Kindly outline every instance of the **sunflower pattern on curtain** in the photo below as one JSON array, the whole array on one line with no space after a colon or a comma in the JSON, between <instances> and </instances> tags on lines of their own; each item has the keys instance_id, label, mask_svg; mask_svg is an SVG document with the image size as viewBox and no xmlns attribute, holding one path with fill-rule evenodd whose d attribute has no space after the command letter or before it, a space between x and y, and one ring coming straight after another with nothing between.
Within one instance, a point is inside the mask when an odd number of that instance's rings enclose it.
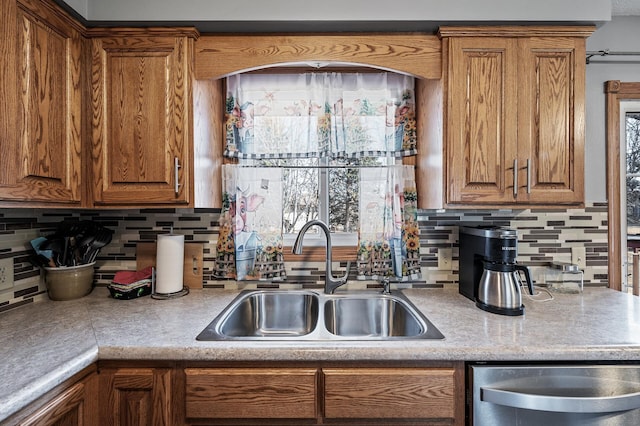
<instances>
[{"instance_id":1,"label":"sunflower pattern on curtain","mask_svg":"<svg viewBox=\"0 0 640 426\"><path fill-rule=\"evenodd\" d=\"M383 277L394 277L398 280L418 279L421 275L419 261L419 229L417 221L417 195L413 166L398 165L385 168L369 168L361 170L360 201L360 225L357 265L358 279L377 279Z\"/></svg>"},{"instance_id":2,"label":"sunflower pattern on curtain","mask_svg":"<svg viewBox=\"0 0 640 426\"><path fill-rule=\"evenodd\" d=\"M233 165L224 165L223 170L223 208L221 213L220 228L216 249L216 265L214 277L240 280L281 279L286 276L283 255L283 245L281 228L282 206L282 184L281 169L273 168L239 168Z\"/></svg>"},{"instance_id":3,"label":"sunflower pattern on curtain","mask_svg":"<svg viewBox=\"0 0 640 426\"><path fill-rule=\"evenodd\" d=\"M282 205L266 209L261 200L268 197L257 192L265 180L269 182L269 188L275 188L275 168L257 168L252 178L247 178L249 164L281 165L290 159L327 157L333 159L360 158L386 158L389 165L394 158L415 155L417 143L413 78L393 73L309 73L305 74L240 74L228 78L225 123L226 140L224 155L229 158L237 158L241 165L226 165L224 176L224 204L217 250L218 265L216 277L247 279L285 278L281 233L282 225L273 223L276 217L282 222ZM358 278L392 276L407 279L419 277L418 257L419 239L416 221L416 193L411 166L386 166L379 168L361 168ZM255 244L257 260L250 269L239 259L252 255L241 250L252 250ZM244 217L253 221L248 228L235 222ZM263 198L251 198L254 193ZM267 227L266 214L270 220Z\"/></svg>"},{"instance_id":4,"label":"sunflower pattern on curtain","mask_svg":"<svg viewBox=\"0 0 640 426\"><path fill-rule=\"evenodd\" d=\"M226 139L224 155L230 158L253 159L280 159L329 157L333 158L396 157L415 155L417 145L413 79L407 76L389 73L354 74L326 73L311 73L307 74L277 74L237 75L228 77L225 121Z\"/></svg>"}]
</instances>

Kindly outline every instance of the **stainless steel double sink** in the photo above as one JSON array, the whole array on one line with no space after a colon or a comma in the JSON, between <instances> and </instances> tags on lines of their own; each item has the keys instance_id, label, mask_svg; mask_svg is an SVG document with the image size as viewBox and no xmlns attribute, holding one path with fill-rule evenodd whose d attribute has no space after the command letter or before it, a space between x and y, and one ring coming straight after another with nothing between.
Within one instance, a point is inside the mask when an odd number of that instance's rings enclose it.
<instances>
[{"instance_id":1,"label":"stainless steel double sink","mask_svg":"<svg viewBox=\"0 0 640 426\"><path fill-rule=\"evenodd\" d=\"M259 290L243 291L197 336L197 340L363 340L395 340L440 339L445 338L430 321L399 291L388 294L369 292L359 292L336 294L327 294L311 291Z\"/></svg>"}]
</instances>

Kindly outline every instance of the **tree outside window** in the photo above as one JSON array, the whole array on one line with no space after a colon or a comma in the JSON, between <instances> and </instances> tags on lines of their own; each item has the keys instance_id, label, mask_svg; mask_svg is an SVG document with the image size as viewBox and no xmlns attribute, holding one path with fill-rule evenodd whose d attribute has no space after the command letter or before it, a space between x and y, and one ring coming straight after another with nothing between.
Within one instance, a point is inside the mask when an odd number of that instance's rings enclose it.
<instances>
[{"instance_id":1,"label":"tree outside window","mask_svg":"<svg viewBox=\"0 0 640 426\"><path fill-rule=\"evenodd\" d=\"M640 113L627 113L625 122L626 132L626 164L627 214L628 234L640 234Z\"/></svg>"}]
</instances>

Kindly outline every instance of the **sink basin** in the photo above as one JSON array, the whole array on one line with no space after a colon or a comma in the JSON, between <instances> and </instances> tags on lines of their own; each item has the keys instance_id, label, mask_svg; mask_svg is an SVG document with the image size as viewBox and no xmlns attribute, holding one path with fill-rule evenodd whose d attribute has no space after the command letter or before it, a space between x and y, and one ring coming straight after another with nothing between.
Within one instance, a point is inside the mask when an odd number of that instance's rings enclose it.
<instances>
[{"instance_id":1,"label":"sink basin","mask_svg":"<svg viewBox=\"0 0 640 426\"><path fill-rule=\"evenodd\" d=\"M285 292L254 291L244 294L232 302L221 315L215 326L206 329L198 336L198 340L217 340L206 337L226 336L230 338L239 337L280 337L301 336L311 333L316 327L318 316L318 307L319 303L317 294L310 292L297 292L289 291Z\"/></svg>"},{"instance_id":2,"label":"sink basin","mask_svg":"<svg viewBox=\"0 0 640 426\"><path fill-rule=\"evenodd\" d=\"M342 336L364 336L395 337L399 336L408 337L418 336L423 332L424 326L406 304L393 297L356 297L336 298L327 301L324 306L324 322L327 329L332 334Z\"/></svg>"},{"instance_id":3,"label":"sink basin","mask_svg":"<svg viewBox=\"0 0 640 426\"><path fill-rule=\"evenodd\" d=\"M385 294L368 292L339 294L327 294L308 291L256 290L243 292L235 299L197 336L197 340L381 340L441 339L444 337L429 320L400 293Z\"/></svg>"}]
</instances>

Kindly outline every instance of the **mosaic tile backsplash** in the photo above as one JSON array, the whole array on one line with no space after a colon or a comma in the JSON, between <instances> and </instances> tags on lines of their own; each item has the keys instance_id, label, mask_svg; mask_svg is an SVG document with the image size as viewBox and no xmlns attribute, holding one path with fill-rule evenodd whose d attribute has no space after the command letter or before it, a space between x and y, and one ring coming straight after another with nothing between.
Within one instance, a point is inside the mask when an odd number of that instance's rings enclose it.
<instances>
[{"instance_id":1,"label":"mosaic tile backsplash","mask_svg":"<svg viewBox=\"0 0 640 426\"><path fill-rule=\"evenodd\" d=\"M0 209L0 259L12 258L14 268L14 284L12 288L0 291L0 312L46 298L46 289L41 271L30 263L29 258L32 252L29 243L32 239L52 233L58 223L64 220L93 220L115 231L112 242L102 250L96 262L95 285L106 286L118 270L135 270L135 249L138 242L156 241L157 235L172 231L185 235L185 242L200 242L204 244L204 286L208 288L276 288L323 288L324 262L287 262L287 280L282 282L252 282L239 284L233 281L217 281L212 276L220 210L214 209L81 210L29 209ZM428 287L458 284L458 227L462 225L492 224L518 229L518 263L530 266L534 281L540 283L544 281L545 265L553 260L570 262L572 247L586 247L586 268L584 278L585 286L607 286L607 207L606 203L592 203L581 209L549 210L425 210L419 211L420 237L420 256L422 280L401 286ZM452 262L445 269L438 265L438 254L441 249L451 253ZM352 280L347 286L351 289L378 286L378 283ZM335 275L340 275L340 269L344 270L345 264L336 265Z\"/></svg>"}]
</instances>

